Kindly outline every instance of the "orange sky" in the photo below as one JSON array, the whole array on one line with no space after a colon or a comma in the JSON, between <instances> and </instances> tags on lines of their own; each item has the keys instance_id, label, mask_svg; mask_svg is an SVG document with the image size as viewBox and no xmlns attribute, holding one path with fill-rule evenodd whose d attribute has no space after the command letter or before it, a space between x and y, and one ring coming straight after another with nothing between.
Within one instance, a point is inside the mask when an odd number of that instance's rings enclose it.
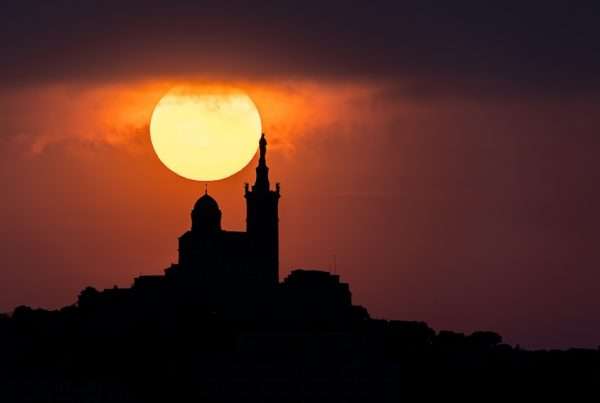
<instances>
[{"instance_id":1,"label":"orange sky","mask_svg":"<svg viewBox=\"0 0 600 403\"><path fill-rule=\"evenodd\" d=\"M365 304L375 316L427 320L435 327L465 330L492 328L525 345L530 339L529 317L537 317L536 327L548 335L547 345L559 344L562 336L586 344L588 333L557 333L555 318L574 322L598 308L593 299L598 290L588 263L599 261L584 212L572 211L574 203L585 209L586 186L574 182L573 175L585 174L589 161L578 145L563 142L560 132L577 121L582 132L587 131L586 110L575 110L551 123L537 118L561 108L550 104L487 104L440 100L431 102L396 96L384 102L386 89L375 85L305 82L271 83L232 82L252 95L260 111L270 143L269 163L273 180L282 182L281 217L281 276L298 267L332 269L335 255L339 274L351 284L356 302ZM54 86L21 90L1 99L10 111L2 123L15 134L4 139L0 181L5 189L2 216L6 261L10 262L1 273L0 307L6 311L19 304L56 307L73 302L83 286L128 286L139 273L159 273L176 259L177 237L189 227L189 212L204 185L177 177L159 162L150 145L147 125L153 106L174 81L89 86ZM226 180L208 185L221 206L225 229L244 229L243 182L253 181L254 160L246 169ZM565 299L578 302L566 307Z\"/></svg>"},{"instance_id":2,"label":"orange sky","mask_svg":"<svg viewBox=\"0 0 600 403\"><path fill-rule=\"evenodd\" d=\"M189 224L189 210L204 185L180 178L169 171L158 161L149 142L148 125L152 109L163 94L178 81L90 86L58 85L21 90L1 99L10 113L5 124L12 129L13 135L5 139L3 181L8 188L4 217L23 238L14 239L20 251L29 250L31 241L40 242L49 255L24 264L29 273L5 273L13 283L13 276L23 282L18 292L3 292L0 306L5 309L24 303L56 307L73 301L82 285L89 283L100 286L127 285L134 275L144 272L160 272L176 255L176 238ZM304 164L296 155L296 146L303 137L341 122L341 116L350 111L351 103L368 96L368 90L357 86L333 86L329 88L312 83L288 83L276 85L231 82L249 93L259 108L269 140L273 177L283 182L284 188L293 188L285 179L287 170L300 171ZM247 169L229 179L210 185L210 190L218 199L224 211L224 226L233 229L243 229L245 220L242 194L243 182L253 180L253 162ZM45 290L39 296L37 287L54 276L64 276L58 281L51 281L54 291ZM39 260L58 266L51 268L36 266ZM328 264L331 259L327 256L311 264ZM326 161L320 161L316 169L326 168ZM343 125L351 125L354 119L348 119ZM300 255L295 258L297 265L301 263Z\"/></svg>"},{"instance_id":3,"label":"orange sky","mask_svg":"<svg viewBox=\"0 0 600 403\"><path fill-rule=\"evenodd\" d=\"M205 186L177 177L160 163L149 144L148 125L153 106L170 87L186 82L237 86L248 92L258 106L270 144L268 158L273 182L281 181L281 275L296 267L330 268L335 254L338 273L350 284L355 299L377 317L427 321L433 328L466 331L488 329L500 332L508 342L535 347L598 346L600 302L599 191L600 71L598 4L453 2L444 5L415 2L354 4L331 1L317 4L276 2L269 3L132 0L89 2L57 1L6 2L0 15L2 60L0 64L0 240L0 311L9 311L19 304L54 307L74 302L82 287L128 286L139 273L160 273L176 257L177 237L189 227L189 211ZM243 183L252 180L255 161L241 173L208 187L222 207L224 228L244 229Z\"/></svg>"}]
</instances>

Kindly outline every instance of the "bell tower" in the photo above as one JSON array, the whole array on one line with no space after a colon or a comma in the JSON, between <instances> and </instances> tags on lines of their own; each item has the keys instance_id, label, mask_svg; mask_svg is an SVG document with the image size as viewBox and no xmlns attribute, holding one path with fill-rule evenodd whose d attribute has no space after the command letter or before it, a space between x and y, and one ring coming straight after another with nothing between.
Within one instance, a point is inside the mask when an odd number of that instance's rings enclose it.
<instances>
[{"instance_id":1,"label":"bell tower","mask_svg":"<svg viewBox=\"0 0 600 403\"><path fill-rule=\"evenodd\" d=\"M256 179L250 190L249 184L245 184L245 195L247 211L246 227L251 247L253 263L253 269L256 273L256 279L259 284L269 287L278 285L279 260L278 217L278 203L280 196L280 190L279 183L276 184L275 190L271 190L268 175L269 169L266 164L267 142L263 132L259 144L260 157L256 171Z\"/></svg>"}]
</instances>

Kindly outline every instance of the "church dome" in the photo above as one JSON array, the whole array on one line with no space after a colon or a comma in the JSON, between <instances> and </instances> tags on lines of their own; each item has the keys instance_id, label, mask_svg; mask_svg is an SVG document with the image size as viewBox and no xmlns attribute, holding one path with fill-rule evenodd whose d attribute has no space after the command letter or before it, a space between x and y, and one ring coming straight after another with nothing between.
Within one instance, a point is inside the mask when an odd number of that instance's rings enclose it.
<instances>
[{"instance_id":1,"label":"church dome","mask_svg":"<svg viewBox=\"0 0 600 403\"><path fill-rule=\"evenodd\" d=\"M219 231L221 230L221 211L215 199L206 193L197 200L192 211L192 231L205 233Z\"/></svg>"},{"instance_id":2,"label":"church dome","mask_svg":"<svg viewBox=\"0 0 600 403\"><path fill-rule=\"evenodd\" d=\"M219 211L220 211L218 204L215 199L206 193L204 195L197 200L194 206L194 210Z\"/></svg>"}]
</instances>

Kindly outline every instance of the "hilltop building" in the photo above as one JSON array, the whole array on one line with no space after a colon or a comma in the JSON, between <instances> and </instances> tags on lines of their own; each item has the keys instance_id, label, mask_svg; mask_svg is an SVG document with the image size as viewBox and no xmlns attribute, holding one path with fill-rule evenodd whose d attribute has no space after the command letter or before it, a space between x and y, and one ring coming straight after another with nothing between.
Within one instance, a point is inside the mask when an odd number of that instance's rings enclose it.
<instances>
[{"instance_id":1,"label":"hilltop building","mask_svg":"<svg viewBox=\"0 0 600 403\"><path fill-rule=\"evenodd\" d=\"M298 319L307 318L323 320L340 319L353 317L367 318L368 314L364 308L352 306L349 284L340 282L339 276L316 270L294 270L283 282L279 284L279 228L278 205L280 197L280 187L278 182L272 189L269 180L269 169L266 162L267 142L263 133L259 142L259 158L254 185L246 184L244 195L246 202L246 232L224 230L221 225L222 213L216 200L205 191L195 204L191 212L191 228L179 237L178 262L165 269L165 275L145 275L136 278L131 289L113 288L100 293L93 289L86 289L80 296L78 305L85 306L121 304L125 301L136 306L144 306L163 310L170 305L203 307L235 317L253 315L279 316L285 310L285 316Z\"/></svg>"},{"instance_id":2,"label":"hilltop building","mask_svg":"<svg viewBox=\"0 0 600 403\"><path fill-rule=\"evenodd\" d=\"M278 203L280 196L279 183L273 191L270 187L266 162L267 142L263 134L259 144L260 154L259 163L256 169L256 179L251 188L246 183L245 194L247 211L246 232L224 230L221 226L222 213L216 201L207 192L198 199L191 212L191 229L179 237L179 261L166 271L167 276L187 283L204 284L211 290L239 289L241 286L259 291L272 289L278 285L279 262L278 247Z\"/></svg>"}]
</instances>

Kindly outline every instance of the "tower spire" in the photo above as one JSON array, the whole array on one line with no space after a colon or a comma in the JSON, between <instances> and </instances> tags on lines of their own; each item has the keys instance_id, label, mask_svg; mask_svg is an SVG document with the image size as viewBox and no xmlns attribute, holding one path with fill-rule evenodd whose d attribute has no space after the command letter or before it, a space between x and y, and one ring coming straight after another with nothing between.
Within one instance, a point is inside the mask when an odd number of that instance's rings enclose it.
<instances>
[{"instance_id":1,"label":"tower spire","mask_svg":"<svg viewBox=\"0 0 600 403\"><path fill-rule=\"evenodd\" d=\"M280 189L278 183L274 191L270 189L268 174L269 169L266 162L267 141L263 132L259 142L259 160L256 169L256 180L250 191L248 184L245 185L245 193L247 212L246 228L251 244L252 254L251 258L255 266L260 268L257 276L264 285L275 286L278 282L279 258L278 227L278 201L280 197Z\"/></svg>"},{"instance_id":2,"label":"tower spire","mask_svg":"<svg viewBox=\"0 0 600 403\"><path fill-rule=\"evenodd\" d=\"M262 133L259 143L259 152L260 152L258 165L256 169L256 179L253 188L260 191L268 191L270 187L269 183L268 172L269 169L266 164L266 154L267 142L264 133Z\"/></svg>"}]
</instances>

